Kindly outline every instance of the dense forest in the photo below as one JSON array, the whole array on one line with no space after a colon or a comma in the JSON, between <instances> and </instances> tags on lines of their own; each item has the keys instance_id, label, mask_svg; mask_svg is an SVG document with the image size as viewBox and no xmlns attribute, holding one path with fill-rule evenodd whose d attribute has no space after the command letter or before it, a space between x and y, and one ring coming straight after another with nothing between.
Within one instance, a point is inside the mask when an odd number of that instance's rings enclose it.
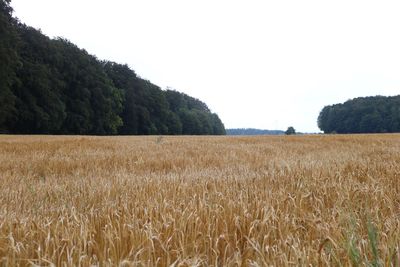
<instances>
[{"instance_id":1,"label":"dense forest","mask_svg":"<svg viewBox=\"0 0 400 267\"><path fill-rule=\"evenodd\" d=\"M285 134L285 132L280 130L266 130L250 128L236 128L232 129L227 129L226 131L227 135L281 135Z\"/></svg>"},{"instance_id":2,"label":"dense forest","mask_svg":"<svg viewBox=\"0 0 400 267\"><path fill-rule=\"evenodd\" d=\"M0 0L0 133L39 134L82 134L105 135L122 134L126 135L165 134L199 134L218 135L225 134L225 128L218 116L210 111L206 104L185 94L172 90L162 90L147 80L141 78L126 65L100 60L63 38L50 39L39 31L20 22L12 16L11 0Z\"/></svg>"},{"instance_id":3,"label":"dense forest","mask_svg":"<svg viewBox=\"0 0 400 267\"><path fill-rule=\"evenodd\" d=\"M337 104L324 107L320 113L318 119L318 125L320 129L326 133L387 133L400 132L400 95L389 97L381 96L356 98L348 101L342 104Z\"/></svg>"}]
</instances>

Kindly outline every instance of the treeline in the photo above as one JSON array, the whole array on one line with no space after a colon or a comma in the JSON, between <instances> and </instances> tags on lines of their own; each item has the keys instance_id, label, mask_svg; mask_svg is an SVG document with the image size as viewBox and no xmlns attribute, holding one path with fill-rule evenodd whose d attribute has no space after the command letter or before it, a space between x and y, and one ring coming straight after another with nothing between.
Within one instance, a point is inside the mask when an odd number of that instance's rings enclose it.
<instances>
[{"instance_id":1,"label":"treeline","mask_svg":"<svg viewBox=\"0 0 400 267\"><path fill-rule=\"evenodd\" d=\"M279 130L266 130L250 128L235 128L233 129L227 129L226 131L227 135L282 135L286 132Z\"/></svg>"},{"instance_id":2,"label":"treeline","mask_svg":"<svg viewBox=\"0 0 400 267\"><path fill-rule=\"evenodd\" d=\"M383 96L367 97L356 98L348 101L342 104L337 104L324 107L320 113L318 119L318 125L320 129L326 133L387 133L400 132L400 94L399 96L387 97Z\"/></svg>"},{"instance_id":3,"label":"treeline","mask_svg":"<svg viewBox=\"0 0 400 267\"><path fill-rule=\"evenodd\" d=\"M162 90L156 85L139 77L128 66L106 61L101 61L63 38L51 39L44 35L40 31L21 23L17 19L13 18L9 0L0 0L0 132L5 133L34 134L82 134L105 135L121 134L132 135L163 134L201 134L218 135L225 134L225 128L218 116L210 111L206 104L185 94L172 90Z\"/></svg>"}]
</instances>

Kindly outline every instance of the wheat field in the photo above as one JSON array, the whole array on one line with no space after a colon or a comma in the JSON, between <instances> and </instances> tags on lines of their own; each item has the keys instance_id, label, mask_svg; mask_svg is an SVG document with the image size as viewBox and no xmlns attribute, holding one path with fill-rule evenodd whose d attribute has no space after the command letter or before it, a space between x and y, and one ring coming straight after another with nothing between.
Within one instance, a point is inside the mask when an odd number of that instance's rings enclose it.
<instances>
[{"instance_id":1,"label":"wheat field","mask_svg":"<svg viewBox=\"0 0 400 267\"><path fill-rule=\"evenodd\" d=\"M400 266L400 135L320 135L316 136L215 137L104 137L50 136L0 136L0 266L265 266Z\"/></svg>"}]
</instances>

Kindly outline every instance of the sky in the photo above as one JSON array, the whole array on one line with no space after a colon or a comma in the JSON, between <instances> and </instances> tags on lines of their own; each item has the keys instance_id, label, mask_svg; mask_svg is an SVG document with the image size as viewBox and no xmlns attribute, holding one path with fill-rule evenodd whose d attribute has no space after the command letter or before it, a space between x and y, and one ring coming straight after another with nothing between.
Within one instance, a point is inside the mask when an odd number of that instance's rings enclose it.
<instances>
[{"instance_id":1,"label":"sky","mask_svg":"<svg viewBox=\"0 0 400 267\"><path fill-rule=\"evenodd\" d=\"M400 95L400 1L337 0L333 1L285 0L276 1L260 0L103 0L11 0L15 16L25 23L39 29L50 37L64 37L100 59L105 59L128 65L139 75L164 89L169 87L202 100L221 118L227 128L287 129L290 125L301 132L318 132L317 117L324 106L343 102L356 97L379 95Z\"/></svg>"}]
</instances>

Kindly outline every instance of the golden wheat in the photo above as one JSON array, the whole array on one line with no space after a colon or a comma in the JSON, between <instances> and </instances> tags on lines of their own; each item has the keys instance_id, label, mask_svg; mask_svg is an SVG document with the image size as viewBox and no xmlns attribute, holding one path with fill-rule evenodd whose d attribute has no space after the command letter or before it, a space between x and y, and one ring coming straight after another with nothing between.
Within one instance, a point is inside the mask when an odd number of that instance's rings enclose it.
<instances>
[{"instance_id":1,"label":"golden wheat","mask_svg":"<svg viewBox=\"0 0 400 267\"><path fill-rule=\"evenodd\" d=\"M399 266L400 224L400 135L374 135L338 136L213 137L84 137L46 136L0 136L0 264L4 266L89 266L93 265L108 266L282 266L371 265Z\"/></svg>"}]
</instances>

